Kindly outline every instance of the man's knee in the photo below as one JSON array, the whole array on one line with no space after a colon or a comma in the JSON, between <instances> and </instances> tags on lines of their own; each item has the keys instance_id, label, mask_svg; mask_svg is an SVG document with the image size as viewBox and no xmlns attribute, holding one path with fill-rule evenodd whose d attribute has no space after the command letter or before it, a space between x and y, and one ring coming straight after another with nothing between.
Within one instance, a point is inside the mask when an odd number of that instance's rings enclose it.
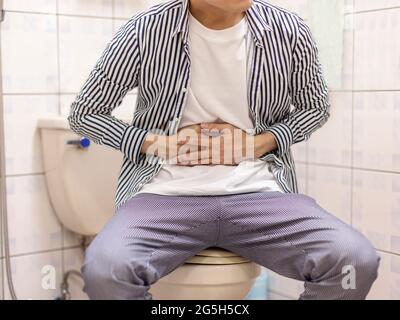
<instances>
[{"instance_id":1,"label":"man's knee","mask_svg":"<svg viewBox=\"0 0 400 320\"><path fill-rule=\"evenodd\" d=\"M112 288L119 282L132 281L131 270L128 257L123 252L123 250L117 250L117 248L110 243L107 245L103 245L94 241L86 250L84 263L81 269L84 282L84 291L88 293L89 296L96 297L100 297L108 291L112 291Z\"/></svg>"},{"instance_id":2,"label":"man's knee","mask_svg":"<svg viewBox=\"0 0 400 320\"><path fill-rule=\"evenodd\" d=\"M353 230L343 232L343 238L339 238L337 241L333 241L330 249L331 251L331 264L341 275L342 279L354 277L354 284L357 288L368 290L376 279L377 278L380 258L377 252L369 241L361 234L354 230Z\"/></svg>"},{"instance_id":3,"label":"man's knee","mask_svg":"<svg viewBox=\"0 0 400 320\"><path fill-rule=\"evenodd\" d=\"M356 280L360 285L366 285L370 286L376 279L378 275L378 270L380 261L380 257L377 252L369 241L365 238L361 236L356 239L347 245L346 249L346 253L345 260L348 264L349 268L354 268Z\"/></svg>"}]
</instances>

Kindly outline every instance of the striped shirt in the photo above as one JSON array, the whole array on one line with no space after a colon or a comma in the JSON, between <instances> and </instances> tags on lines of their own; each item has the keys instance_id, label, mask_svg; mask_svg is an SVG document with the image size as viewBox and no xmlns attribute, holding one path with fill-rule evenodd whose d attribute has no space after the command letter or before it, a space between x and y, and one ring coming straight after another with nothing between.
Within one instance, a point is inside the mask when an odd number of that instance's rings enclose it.
<instances>
[{"instance_id":1,"label":"striped shirt","mask_svg":"<svg viewBox=\"0 0 400 320\"><path fill-rule=\"evenodd\" d=\"M170 135L176 133L183 113L190 79L190 61L188 31L188 0L172 0L155 6L144 12L134 16L121 27L107 46L72 105L68 119L71 129L78 134L89 138L96 143L111 147L123 152L123 161L119 176L115 199L115 211L128 200L159 172L164 162L144 155L140 151L147 134L155 131ZM306 140L329 119L330 109L327 87L318 58L318 51L310 30L303 20L295 14L269 4L262 0L254 0L253 5L245 13L255 46L251 53L251 61L247 79L249 111L254 126L253 134L272 133L278 144L277 149L264 155L260 158L268 163L278 183L284 192L298 193L295 165L291 150L292 145ZM110 114L120 105L125 95L134 88L138 88L137 105L130 125Z\"/></svg>"}]
</instances>

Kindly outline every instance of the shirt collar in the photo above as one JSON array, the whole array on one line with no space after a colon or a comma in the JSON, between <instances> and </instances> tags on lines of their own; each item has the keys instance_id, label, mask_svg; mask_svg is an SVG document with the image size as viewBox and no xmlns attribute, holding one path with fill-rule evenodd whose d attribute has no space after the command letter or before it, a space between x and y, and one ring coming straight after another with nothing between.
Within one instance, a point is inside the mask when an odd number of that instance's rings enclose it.
<instances>
[{"instance_id":1,"label":"shirt collar","mask_svg":"<svg viewBox=\"0 0 400 320\"><path fill-rule=\"evenodd\" d=\"M268 31L273 31L267 20L263 16L260 11L259 5L255 0L252 5L246 12L246 17L248 22L249 28L253 36L256 45L263 47L262 40L264 33ZM179 15L178 22L173 33L172 32L172 37L176 36L178 33L182 33L182 38L185 44L188 42L188 33L189 29L188 24L189 0L179 0L181 9Z\"/></svg>"}]
</instances>

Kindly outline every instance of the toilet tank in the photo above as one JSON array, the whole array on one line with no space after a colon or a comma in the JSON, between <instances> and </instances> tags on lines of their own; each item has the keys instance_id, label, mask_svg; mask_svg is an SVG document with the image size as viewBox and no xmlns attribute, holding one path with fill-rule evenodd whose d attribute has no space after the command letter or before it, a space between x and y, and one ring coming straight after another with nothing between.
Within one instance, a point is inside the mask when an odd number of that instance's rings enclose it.
<instances>
[{"instance_id":1,"label":"toilet tank","mask_svg":"<svg viewBox=\"0 0 400 320\"><path fill-rule=\"evenodd\" d=\"M114 201L118 177L123 158L122 153L109 147L91 143L86 149L70 143L78 142L82 137L73 132L70 128L66 118L54 118L52 119L40 119L38 123L41 137L42 151L45 174L50 199L56 214L63 225L68 229L76 233L87 236L92 236L98 233L113 214L115 210Z\"/></svg>"}]
</instances>

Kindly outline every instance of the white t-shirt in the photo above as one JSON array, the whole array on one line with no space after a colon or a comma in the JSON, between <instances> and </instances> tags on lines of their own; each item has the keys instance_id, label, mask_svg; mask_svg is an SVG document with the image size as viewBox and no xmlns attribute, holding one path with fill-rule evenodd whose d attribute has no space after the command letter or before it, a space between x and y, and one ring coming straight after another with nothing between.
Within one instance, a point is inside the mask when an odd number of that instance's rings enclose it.
<instances>
[{"instance_id":1,"label":"white t-shirt","mask_svg":"<svg viewBox=\"0 0 400 320\"><path fill-rule=\"evenodd\" d=\"M251 49L252 41L248 41L248 33L246 17L234 26L223 30L215 30L207 28L189 14L189 33L191 64L191 78L185 107L179 128L204 122L226 122L244 130L253 129L253 125L250 117L247 96L247 58ZM214 165L210 166L196 166L190 167L173 165L165 163L158 174L149 182L143 186L139 193L152 193L166 195L218 195L274 191L283 192L270 171L267 163L261 160L247 160L235 166Z\"/></svg>"}]
</instances>

